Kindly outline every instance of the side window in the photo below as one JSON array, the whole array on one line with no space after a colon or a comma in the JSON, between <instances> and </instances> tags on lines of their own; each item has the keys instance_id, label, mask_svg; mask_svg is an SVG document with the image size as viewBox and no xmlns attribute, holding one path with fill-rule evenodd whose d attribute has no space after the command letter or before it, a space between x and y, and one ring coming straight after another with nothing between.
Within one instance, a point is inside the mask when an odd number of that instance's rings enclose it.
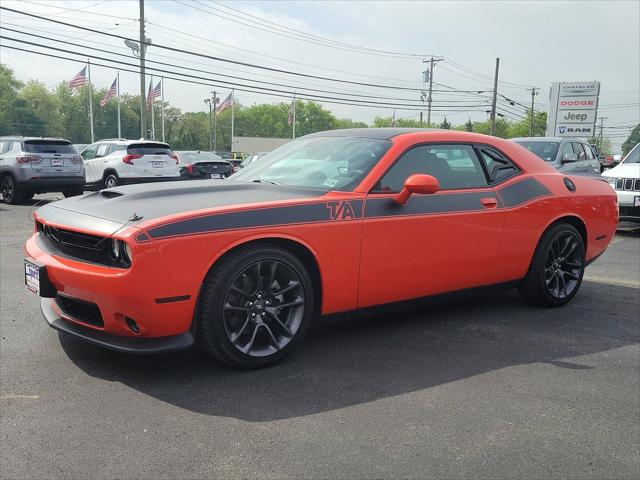
<instances>
[{"instance_id":1,"label":"side window","mask_svg":"<svg viewBox=\"0 0 640 480\"><path fill-rule=\"evenodd\" d=\"M584 149L586 154L586 158L590 160L594 160L595 158L594 154L590 146L586 144L583 144Z\"/></svg>"},{"instance_id":2,"label":"side window","mask_svg":"<svg viewBox=\"0 0 640 480\"><path fill-rule=\"evenodd\" d=\"M107 153L110 145L106 143L101 143L103 144L99 144L99 145L96 152L95 157L96 158L104 157Z\"/></svg>"},{"instance_id":3,"label":"side window","mask_svg":"<svg viewBox=\"0 0 640 480\"><path fill-rule=\"evenodd\" d=\"M560 159L563 159L566 153L574 153L574 151L570 142L565 142L562 148Z\"/></svg>"},{"instance_id":4,"label":"side window","mask_svg":"<svg viewBox=\"0 0 640 480\"><path fill-rule=\"evenodd\" d=\"M98 147L97 145L92 145L88 147L82 152L82 156L84 160L88 160L92 159L96 157L96 151Z\"/></svg>"},{"instance_id":5,"label":"side window","mask_svg":"<svg viewBox=\"0 0 640 480\"><path fill-rule=\"evenodd\" d=\"M7 152L9 152L13 154L17 154L21 152L22 150L22 145L20 141L13 141L9 147L7 148Z\"/></svg>"},{"instance_id":6,"label":"side window","mask_svg":"<svg viewBox=\"0 0 640 480\"><path fill-rule=\"evenodd\" d=\"M573 147L573 151L578 155L578 160L580 161L585 160L586 156L582 144L578 143L572 143Z\"/></svg>"},{"instance_id":7,"label":"side window","mask_svg":"<svg viewBox=\"0 0 640 480\"><path fill-rule=\"evenodd\" d=\"M439 180L441 190L472 188L487 186L487 180L479 160L476 155L474 149L468 145L423 145L411 149L402 156L381 179L375 191L382 192L398 192L402 190L405 180L411 175L416 173L432 175Z\"/></svg>"},{"instance_id":8,"label":"side window","mask_svg":"<svg viewBox=\"0 0 640 480\"><path fill-rule=\"evenodd\" d=\"M113 144L109 154L119 151L126 151L126 145L120 144Z\"/></svg>"},{"instance_id":9,"label":"side window","mask_svg":"<svg viewBox=\"0 0 640 480\"><path fill-rule=\"evenodd\" d=\"M494 150L482 147L480 153L490 180L491 184L499 183L513 176L518 174L520 170L517 167L501 154Z\"/></svg>"}]
</instances>

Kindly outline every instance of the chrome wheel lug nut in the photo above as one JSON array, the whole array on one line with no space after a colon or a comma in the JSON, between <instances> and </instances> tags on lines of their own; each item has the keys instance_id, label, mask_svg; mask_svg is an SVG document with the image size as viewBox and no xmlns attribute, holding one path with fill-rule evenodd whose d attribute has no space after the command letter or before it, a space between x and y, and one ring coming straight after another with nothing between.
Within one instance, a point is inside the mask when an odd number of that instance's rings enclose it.
<instances>
[{"instance_id":1,"label":"chrome wheel lug nut","mask_svg":"<svg viewBox=\"0 0 640 480\"><path fill-rule=\"evenodd\" d=\"M249 306L253 306L253 302L249 302L248 306L249 304Z\"/></svg>"},{"instance_id":2,"label":"chrome wheel lug nut","mask_svg":"<svg viewBox=\"0 0 640 480\"><path fill-rule=\"evenodd\" d=\"M263 318L265 316L265 312L262 312L261 315Z\"/></svg>"},{"instance_id":3,"label":"chrome wheel lug nut","mask_svg":"<svg viewBox=\"0 0 640 480\"><path fill-rule=\"evenodd\" d=\"M261 299L262 297L259 293L257 296L258 299Z\"/></svg>"},{"instance_id":4,"label":"chrome wheel lug nut","mask_svg":"<svg viewBox=\"0 0 640 480\"><path fill-rule=\"evenodd\" d=\"M254 313L251 314L252 317L255 317L256 315L255 311Z\"/></svg>"}]
</instances>

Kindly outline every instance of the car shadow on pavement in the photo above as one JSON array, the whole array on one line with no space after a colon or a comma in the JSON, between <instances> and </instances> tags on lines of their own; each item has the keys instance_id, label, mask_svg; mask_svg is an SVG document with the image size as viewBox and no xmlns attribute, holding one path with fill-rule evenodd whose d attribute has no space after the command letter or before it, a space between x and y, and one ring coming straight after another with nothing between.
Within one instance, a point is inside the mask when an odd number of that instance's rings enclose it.
<instances>
[{"instance_id":1,"label":"car shadow on pavement","mask_svg":"<svg viewBox=\"0 0 640 480\"><path fill-rule=\"evenodd\" d=\"M640 335L637 319L627 312L636 311L640 290L633 288L585 282L579 295L567 307L554 309L536 308L527 304L514 292L497 293L434 306L420 310L316 326L295 352L277 366L255 371L238 371L227 368L194 352L188 352L151 356L132 356L97 348L60 333L60 341L69 358L82 370L94 377L121 383L150 396L191 411L211 415L232 417L249 421L267 421L290 418L338 409L448 383L495 370L528 363L545 363L569 370L584 370L592 368L570 358L639 343Z\"/></svg>"}]
</instances>

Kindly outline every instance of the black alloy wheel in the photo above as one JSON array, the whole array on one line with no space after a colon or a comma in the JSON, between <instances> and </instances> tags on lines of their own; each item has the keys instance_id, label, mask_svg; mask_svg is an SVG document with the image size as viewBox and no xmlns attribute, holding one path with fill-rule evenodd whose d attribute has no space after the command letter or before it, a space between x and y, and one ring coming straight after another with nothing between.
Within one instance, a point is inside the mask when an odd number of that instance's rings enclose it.
<instances>
[{"instance_id":1,"label":"black alloy wheel","mask_svg":"<svg viewBox=\"0 0 640 480\"><path fill-rule=\"evenodd\" d=\"M287 250L266 241L235 249L217 262L207 276L201 289L196 326L197 341L202 349L224 363L241 368L256 368L272 364L285 356L302 340L312 321L314 309L313 283L306 267L299 258Z\"/></svg>"},{"instance_id":2,"label":"black alloy wheel","mask_svg":"<svg viewBox=\"0 0 640 480\"><path fill-rule=\"evenodd\" d=\"M580 247L579 239L574 236L572 232L567 232L559 235L551 244L547 251L544 273L546 286L549 292L552 296L558 299L563 299L572 294L576 289L580 281L583 268L583 264L582 251Z\"/></svg>"},{"instance_id":3,"label":"black alloy wheel","mask_svg":"<svg viewBox=\"0 0 640 480\"><path fill-rule=\"evenodd\" d=\"M16 184L12 176L11 175L7 175L2 178L0 185L0 190L2 194L4 203L13 205L20 203L22 200L20 193Z\"/></svg>"},{"instance_id":4,"label":"black alloy wheel","mask_svg":"<svg viewBox=\"0 0 640 480\"><path fill-rule=\"evenodd\" d=\"M529 301L534 304L552 307L566 305L577 293L581 284L585 268L585 249L582 237L575 227L566 223L559 223L552 226L544 233L537 246L527 274L520 287L521 294Z\"/></svg>"},{"instance_id":5,"label":"black alloy wheel","mask_svg":"<svg viewBox=\"0 0 640 480\"><path fill-rule=\"evenodd\" d=\"M286 346L299 330L304 314L304 292L299 275L289 265L277 260L264 260L255 263L245 268L228 287L223 306L223 320L226 334L231 343L242 353L254 357L262 357L272 355Z\"/></svg>"}]
</instances>

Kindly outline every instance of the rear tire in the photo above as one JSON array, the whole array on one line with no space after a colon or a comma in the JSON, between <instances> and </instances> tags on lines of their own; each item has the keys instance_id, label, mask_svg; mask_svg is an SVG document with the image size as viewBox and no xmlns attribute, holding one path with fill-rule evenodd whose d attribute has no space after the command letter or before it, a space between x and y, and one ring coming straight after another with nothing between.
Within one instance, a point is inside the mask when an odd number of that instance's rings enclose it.
<instances>
[{"instance_id":1,"label":"rear tire","mask_svg":"<svg viewBox=\"0 0 640 480\"><path fill-rule=\"evenodd\" d=\"M580 234L572 225L565 223L558 223L550 227L542 236L534 253L527 275L518 289L523 297L532 304L549 307L556 307L566 305L577 293L581 284L585 267L585 251L583 239Z\"/></svg>"},{"instance_id":2,"label":"rear tire","mask_svg":"<svg viewBox=\"0 0 640 480\"><path fill-rule=\"evenodd\" d=\"M118 175L115 173L108 173L103 180L104 188L112 188L117 187L120 183Z\"/></svg>"},{"instance_id":3,"label":"rear tire","mask_svg":"<svg viewBox=\"0 0 640 480\"><path fill-rule=\"evenodd\" d=\"M4 176L0 182L0 190L2 194L4 203L12 205L18 204L22 202L24 193L17 183L11 175Z\"/></svg>"},{"instance_id":4,"label":"rear tire","mask_svg":"<svg viewBox=\"0 0 640 480\"><path fill-rule=\"evenodd\" d=\"M289 252L274 245L264 242L239 248L226 256L209 271L201 290L197 320L197 337L200 348L218 360L231 366L244 369L265 367L278 361L292 351L305 335L311 325L314 309L313 284L307 270L301 261Z\"/></svg>"}]
</instances>

